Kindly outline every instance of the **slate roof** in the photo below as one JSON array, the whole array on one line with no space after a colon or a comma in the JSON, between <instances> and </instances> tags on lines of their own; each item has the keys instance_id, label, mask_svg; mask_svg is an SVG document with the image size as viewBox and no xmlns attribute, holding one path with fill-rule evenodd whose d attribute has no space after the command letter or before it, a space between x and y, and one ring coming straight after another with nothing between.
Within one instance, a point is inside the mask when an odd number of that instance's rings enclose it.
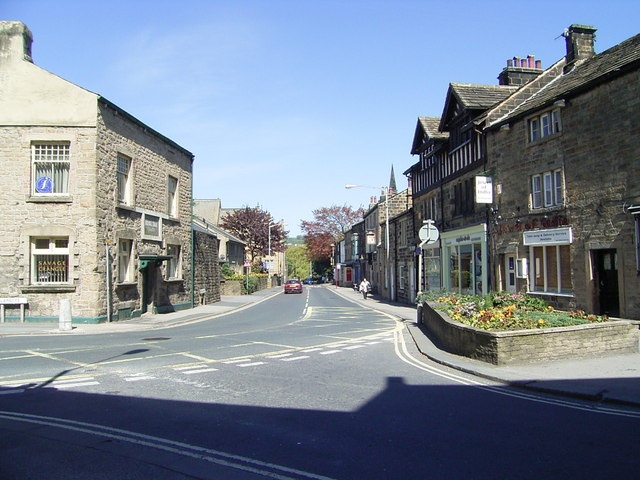
<instances>
[{"instance_id":1,"label":"slate roof","mask_svg":"<svg viewBox=\"0 0 640 480\"><path fill-rule=\"evenodd\" d=\"M488 109L502 101L520 88L519 86L496 85L466 84L468 83L450 83L445 102L442 118L439 126L440 130L447 130L448 123L455 117L456 108L455 107L457 103L466 110L475 111L483 111Z\"/></svg>"},{"instance_id":2,"label":"slate roof","mask_svg":"<svg viewBox=\"0 0 640 480\"><path fill-rule=\"evenodd\" d=\"M546 76L552 76L542 88L518 102L513 100L517 97L522 97L519 92L504 102L505 105L510 103L512 108L508 108L508 113L499 116L489 115L488 128L496 128L503 124L535 111L546 107L561 99L568 99L585 91L592 89L599 84L609 81L630 71L640 68L640 33L605 51L575 65L566 74L561 67L565 66L565 59L561 60L545 72Z\"/></svg>"},{"instance_id":3,"label":"slate roof","mask_svg":"<svg viewBox=\"0 0 640 480\"><path fill-rule=\"evenodd\" d=\"M419 154L421 150L421 147L424 143L425 136L426 138L436 141L446 141L449 136L449 132L443 132L439 131L440 117L435 117L419 116L415 131L411 150L410 154Z\"/></svg>"}]
</instances>

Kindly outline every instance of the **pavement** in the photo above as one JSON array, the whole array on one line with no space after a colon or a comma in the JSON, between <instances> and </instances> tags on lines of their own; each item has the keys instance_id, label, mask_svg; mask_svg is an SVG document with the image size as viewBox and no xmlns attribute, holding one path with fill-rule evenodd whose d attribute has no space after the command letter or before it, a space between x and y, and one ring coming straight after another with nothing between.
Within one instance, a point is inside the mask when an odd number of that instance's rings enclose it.
<instances>
[{"instance_id":1,"label":"pavement","mask_svg":"<svg viewBox=\"0 0 640 480\"><path fill-rule=\"evenodd\" d=\"M347 299L372 309L392 315L403 321L411 335L419 351L431 360L442 365L480 377L530 390L583 399L622 405L640 406L640 353L537 363L513 366L498 366L439 350L430 340L423 326L417 323L417 311L415 306L390 302L376 295L370 295L366 300L351 288L336 287L327 285L309 288L328 288ZM95 324L73 324L71 329L61 329L58 323L16 322L0 323L0 339L9 336L42 335L75 335L157 330L205 320L254 306L263 301L282 292L282 287L274 287L250 295L236 296L223 296L219 302L170 313L150 315L123 321Z\"/></svg>"}]
</instances>

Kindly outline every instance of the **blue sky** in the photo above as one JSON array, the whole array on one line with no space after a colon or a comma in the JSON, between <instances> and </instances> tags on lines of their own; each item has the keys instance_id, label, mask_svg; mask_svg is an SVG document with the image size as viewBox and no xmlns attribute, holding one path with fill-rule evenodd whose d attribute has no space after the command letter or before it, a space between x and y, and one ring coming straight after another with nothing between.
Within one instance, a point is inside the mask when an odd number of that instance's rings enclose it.
<instances>
[{"instance_id":1,"label":"blue sky","mask_svg":"<svg viewBox=\"0 0 640 480\"><path fill-rule=\"evenodd\" d=\"M629 0L597 0L514 2L460 0L453 2L406 0L225 0L109 0L0 0L0 19L23 21L34 34L33 57L36 65L103 96L194 154L194 198L221 198L223 207L259 206L285 222L292 235L300 234L300 221L313 219L312 210L332 205L366 206L379 189L344 189L344 184L387 185L393 164L399 191L408 185L402 172L418 160L409 153L418 116L441 116L449 82L494 84L509 58L534 54L545 69L566 53L562 30L574 23L596 26L596 52L601 52L640 32L640 2Z\"/></svg>"}]
</instances>

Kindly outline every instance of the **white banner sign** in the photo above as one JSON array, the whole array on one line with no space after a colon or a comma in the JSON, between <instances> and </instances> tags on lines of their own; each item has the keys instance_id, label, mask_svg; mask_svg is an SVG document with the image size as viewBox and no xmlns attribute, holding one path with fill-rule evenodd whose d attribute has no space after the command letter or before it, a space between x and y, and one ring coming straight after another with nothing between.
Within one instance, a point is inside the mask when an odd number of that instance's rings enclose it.
<instances>
[{"instance_id":1,"label":"white banner sign","mask_svg":"<svg viewBox=\"0 0 640 480\"><path fill-rule=\"evenodd\" d=\"M485 204L489 204L493 203L493 190L492 177L480 176L475 176L475 191L476 203Z\"/></svg>"}]
</instances>

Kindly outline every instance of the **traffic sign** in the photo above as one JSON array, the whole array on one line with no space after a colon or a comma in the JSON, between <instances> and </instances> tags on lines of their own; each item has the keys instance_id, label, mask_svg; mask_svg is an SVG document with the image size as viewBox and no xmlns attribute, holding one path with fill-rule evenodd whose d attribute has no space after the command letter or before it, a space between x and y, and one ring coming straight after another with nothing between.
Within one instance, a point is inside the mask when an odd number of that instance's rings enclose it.
<instances>
[{"instance_id":1,"label":"traffic sign","mask_svg":"<svg viewBox=\"0 0 640 480\"><path fill-rule=\"evenodd\" d=\"M421 241L423 246L432 244L438 241L439 237L439 232L438 228L433 224L436 223L432 220L426 220L424 225L421 228L418 233L418 235Z\"/></svg>"}]
</instances>

